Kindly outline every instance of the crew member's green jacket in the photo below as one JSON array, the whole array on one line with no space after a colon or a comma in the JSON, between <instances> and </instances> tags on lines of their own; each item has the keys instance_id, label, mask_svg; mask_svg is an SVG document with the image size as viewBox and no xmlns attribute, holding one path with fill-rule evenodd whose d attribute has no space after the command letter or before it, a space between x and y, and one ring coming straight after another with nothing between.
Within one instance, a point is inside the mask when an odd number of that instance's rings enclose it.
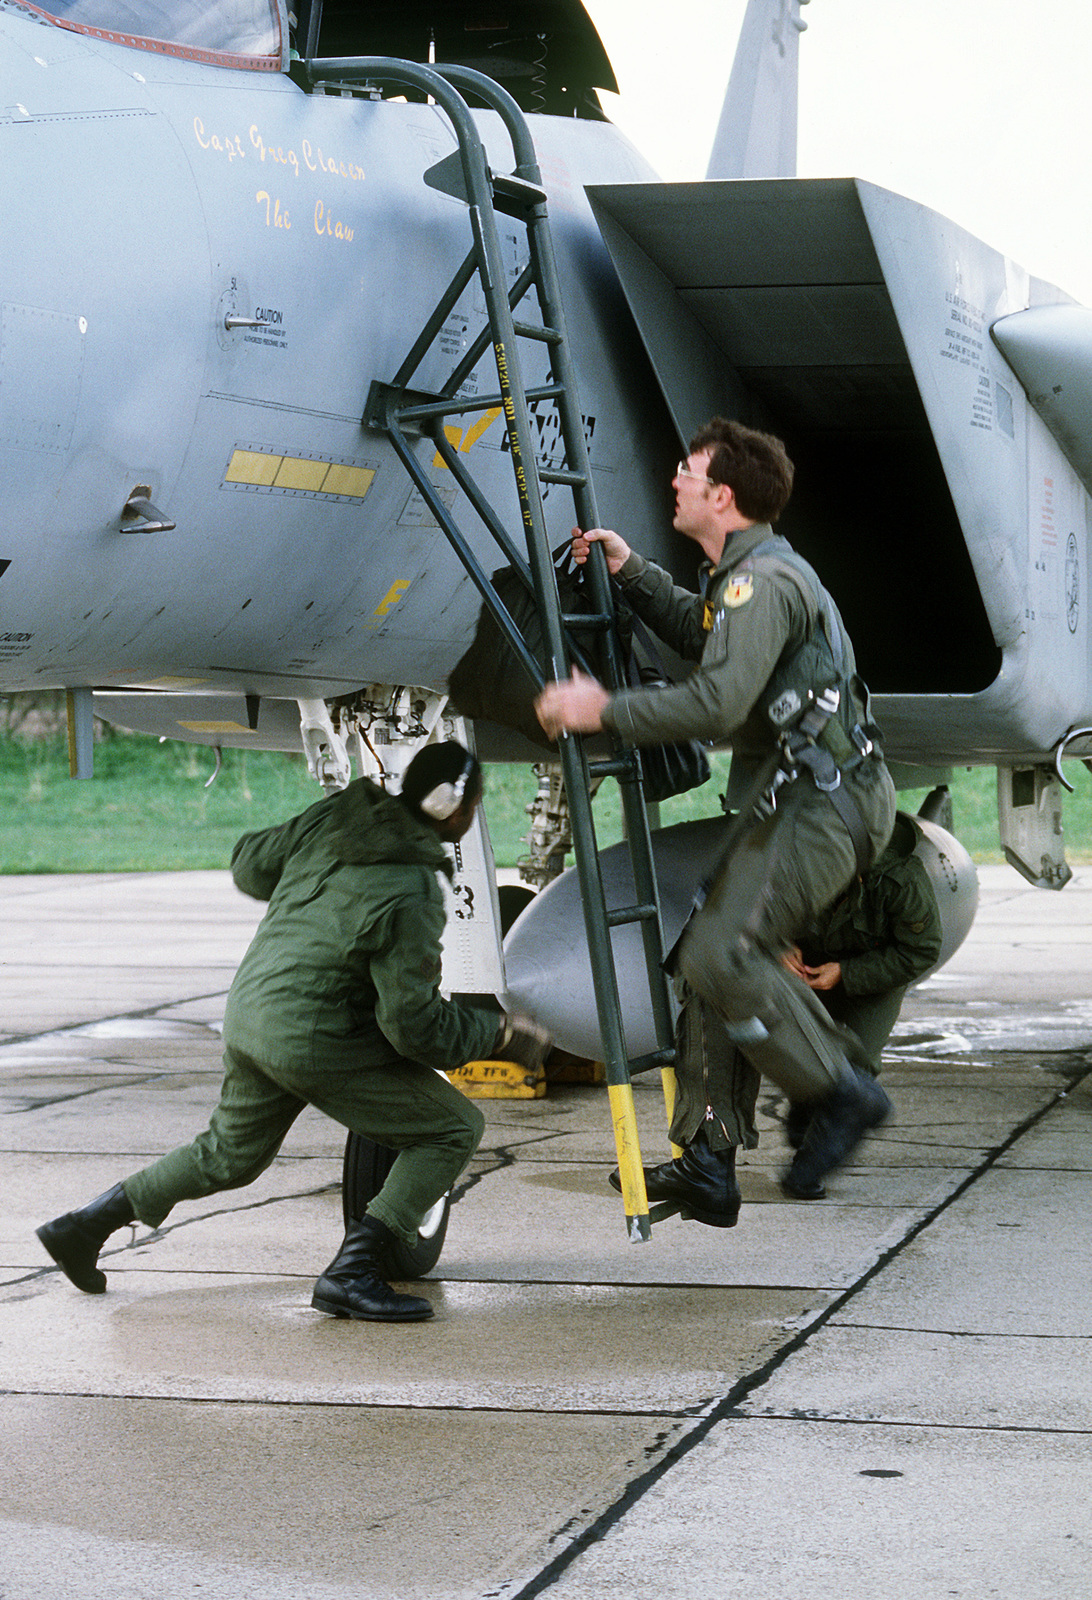
<instances>
[{"instance_id":1,"label":"crew member's green jacket","mask_svg":"<svg viewBox=\"0 0 1092 1600\"><path fill-rule=\"evenodd\" d=\"M799 941L805 960L812 964L835 961L841 965L841 987L848 998L871 996L904 987L922 976L938 960L943 937L936 899L923 864L914 853L918 829L910 816L899 812L889 846L864 878L855 878L842 895L807 927Z\"/></svg>"},{"instance_id":2,"label":"crew member's green jacket","mask_svg":"<svg viewBox=\"0 0 1092 1600\"><path fill-rule=\"evenodd\" d=\"M445 1000L439 992L444 905L436 872L453 870L438 834L368 780L360 779L281 826L245 835L234 848L231 866L236 885L246 894L271 903L233 982L224 1019L224 1043L271 1067L332 1067L382 1065L404 1057L443 1070L491 1054L498 1025L497 1015Z\"/></svg>"}]
</instances>

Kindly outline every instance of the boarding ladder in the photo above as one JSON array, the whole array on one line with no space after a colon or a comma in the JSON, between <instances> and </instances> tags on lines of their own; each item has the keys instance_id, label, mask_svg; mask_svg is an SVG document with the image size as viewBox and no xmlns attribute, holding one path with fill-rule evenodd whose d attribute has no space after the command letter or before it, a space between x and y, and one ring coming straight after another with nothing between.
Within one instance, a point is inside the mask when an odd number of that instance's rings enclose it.
<instances>
[{"instance_id":1,"label":"boarding ladder","mask_svg":"<svg viewBox=\"0 0 1092 1600\"><path fill-rule=\"evenodd\" d=\"M448 115L459 149L427 174L427 181L467 201L472 240L469 251L393 379L373 386L362 422L385 433L439 526L458 555L496 623L536 684L544 684L543 672L414 451L422 435L434 444L477 515L535 598L545 633L551 679L567 679L574 652L568 629L598 629L604 640L608 687L625 685L605 556L595 544L587 567L595 615L565 616L561 609L543 507L542 484L555 484L572 490L577 526L590 529L599 523L542 182L529 129L516 100L486 75L462 66L431 66L382 57L308 59L304 64L311 85L326 92L391 84L422 91ZM675 1209L667 1205L649 1210L636 1127L631 1076L660 1066L669 1110L674 1098L672 1002L663 968L662 925L638 750L618 744L608 759L589 759L582 738L567 735L558 740L582 898L629 1236L636 1241L651 1238L651 1223ZM445 419L503 410L526 543L525 555L516 545L444 430ZM628 1060L610 934L612 927L640 923L658 1047L646 1057ZM591 780L607 776L618 780L635 884L635 904L612 909L606 906L591 803ZM476 274L487 308L487 324L455 363L440 392L425 394L411 388L415 373L436 345L446 321ZM516 167L508 176L491 171L464 92L500 115L511 141ZM530 405L550 401L557 409L565 465L545 467L537 459ZM499 211L526 229L529 262L509 290L496 220ZM545 383L527 389L521 377L520 341L543 341L550 350L550 375ZM458 394L492 343L499 392L470 398ZM542 322L517 320L514 313L533 289Z\"/></svg>"}]
</instances>

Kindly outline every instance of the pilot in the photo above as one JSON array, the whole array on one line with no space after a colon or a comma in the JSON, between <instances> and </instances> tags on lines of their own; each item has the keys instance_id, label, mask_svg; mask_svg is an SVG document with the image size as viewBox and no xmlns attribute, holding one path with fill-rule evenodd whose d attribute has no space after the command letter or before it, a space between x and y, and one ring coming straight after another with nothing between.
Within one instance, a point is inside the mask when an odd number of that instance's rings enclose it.
<instances>
[{"instance_id":1,"label":"pilot","mask_svg":"<svg viewBox=\"0 0 1092 1600\"><path fill-rule=\"evenodd\" d=\"M876 1076L880 1070L882 1052L898 1018L908 986L922 978L939 961L942 943L942 925L936 897L924 866L915 851L922 832L914 817L899 811L889 846L869 871L856 877L838 898L815 917L782 960L818 997L832 1017L855 1033L864 1050L869 1070ZM806 1136L811 1110L791 1101L785 1122L789 1145L798 1149ZM783 1186L798 1199L819 1199L825 1193L821 1184L805 1192L795 1188L786 1173Z\"/></svg>"},{"instance_id":2,"label":"pilot","mask_svg":"<svg viewBox=\"0 0 1092 1600\"><path fill-rule=\"evenodd\" d=\"M860 1043L780 961L802 928L878 858L890 840L895 811L895 791L868 720L867 697L837 610L812 569L772 527L790 497L794 472L781 440L718 417L698 431L675 475L675 527L703 551L701 596L686 591L609 529L574 530L573 556L581 564L598 541L632 608L676 653L699 664L681 684L610 691L583 673L545 687L536 705L546 733L611 731L633 745L694 738L733 747L728 804L738 815L727 825L724 855L671 955L680 1011L672 1142L684 1148L681 1157L646 1171L649 1200L677 1201L696 1220L723 1227L735 1225L741 1205L733 1158L744 1133L734 1118L732 1075L711 1072L702 1009L710 1006L723 1024L726 1046L738 1046L753 1073L764 1074L811 1113L806 1135L788 1171L797 1187L813 1187L890 1114L890 1100L871 1075Z\"/></svg>"},{"instance_id":3,"label":"pilot","mask_svg":"<svg viewBox=\"0 0 1092 1600\"><path fill-rule=\"evenodd\" d=\"M157 1228L177 1202L245 1186L269 1167L298 1114L310 1103L358 1134L400 1152L384 1184L315 1285L312 1306L333 1316L372 1321L417 1321L432 1316L430 1301L391 1289L386 1256L397 1240L414 1246L423 1217L453 1185L477 1148L485 1125L480 1110L445 1078L443 1070L495 1053L533 1065L544 1057L550 1038L532 1022L444 999L439 991L444 910L438 872L453 872L444 845L466 835L483 792L478 761L457 742L428 745L411 760L397 797L362 778L280 826L243 836L232 854L232 873L239 889L270 906L232 982L223 1022L225 1079L207 1131L125 1180L89 1204L41 1226L37 1237L73 1283L88 1294L105 1292L97 1255L111 1232L136 1220Z\"/></svg>"}]
</instances>

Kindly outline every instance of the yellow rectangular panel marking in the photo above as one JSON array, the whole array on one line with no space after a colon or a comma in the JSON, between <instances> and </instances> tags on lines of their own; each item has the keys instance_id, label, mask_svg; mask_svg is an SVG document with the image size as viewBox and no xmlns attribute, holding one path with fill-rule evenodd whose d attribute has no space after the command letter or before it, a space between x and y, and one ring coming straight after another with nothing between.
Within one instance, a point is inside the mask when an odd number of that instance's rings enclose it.
<instances>
[{"instance_id":1,"label":"yellow rectangular panel marking","mask_svg":"<svg viewBox=\"0 0 1092 1600\"><path fill-rule=\"evenodd\" d=\"M369 491L377 470L344 462L333 462L237 448L233 453L224 478L224 483L256 488L364 499Z\"/></svg>"},{"instance_id":2,"label":"yellow rectangular panel marking","mask_svg":"<svg viewBox=\"0 0 1092 1600\"><path fill-rule=\"evenodd\" d=\"M176 725L191 731L209 733L249 733L254 731L239 723L231 720L215 721L182 720Z\"/></svg>"},{"instance_id":3,"label":"yellow rectangular panel marking","mask_svg":"<svg viewBox=\"0 0 1092 1600\"><path fill-rule=\"evenodd\" d=\"M272 486L282 462L282 456L235 449L225 475L225 481L231 483L241 483L268 487Z\"/></svg>"},{"instance_id":4,"label":"yellow rectangular panel marking","mask_svg":"<svg viewBox=\"0 0 1092 1600\"><path fill-rule=\"evenodd\" d=\"M330 465L327 461L317 461L300 458L284 457L273 481L273 486L277 488L304 490L314 492L321 490Z\"/></svg>"},{"instance_id":5,"label":"yellow rectangular panel marking","mask_svg":"<svg viewBox=\"0 0 1092 1600\"><path fill-rule=\"evenodd\" d=\"M366 495L375 476L375 469L365 468L335 463L331 465L322 487L322 493L362 498Z\"/></svg>"}]
</instances>

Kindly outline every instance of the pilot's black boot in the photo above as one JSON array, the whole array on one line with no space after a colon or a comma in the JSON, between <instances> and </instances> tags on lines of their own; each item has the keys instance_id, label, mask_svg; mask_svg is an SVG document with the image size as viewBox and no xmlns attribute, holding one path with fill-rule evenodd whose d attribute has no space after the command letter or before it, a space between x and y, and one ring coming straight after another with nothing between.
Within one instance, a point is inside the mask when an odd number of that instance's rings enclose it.
<instances>
[{"instance_id":1,"label":"pilot's black boot","mask_svg":"<svg viewBox=\"0 0 1092 1600\"><path fill-rule=\"evenodd\" d=\"M822 1181L826 1174L848 1157L866 1133L886 1120L892 1109L891 1101L877 1081L867 1073L847 1064L841 1082L830 1096L814 1104L812 1117L801 1145L782 1179L782 1186L788 1194L801 1199L819 1199L824 1192Z\"/></svg>"},{"instance_id":2,"label":"pilot's black boot","mask_svg":"<svg viewBox=\"0 0 1092 1600\"><path fill-rule=\"evenodd\" d=\"M424 1320L433 1316L433 1308L426 1298L397 1293L386 1281L388 1252L397 1242L395 1234L377 1218L368 1215L350 1224L339 1252L317 1281L311 1302L313 1308L336 1317L357 1320L400 1321Z\"/></svg>"},{"instance_id":3,"label":"pilot's black boot","mask_svg":"<svg viewBox=\"0 0 1092 1600\"><path fill-rule=\"evenodd\" d=\"M98 1294L105 1292L107 1283L105 1274L97 1267L97 1257L105 1241L116 1229L134 1222L136 1215L120 1183L81 1209L67 1213L36 1229L37 1236L54 1260L73 1284L85 1293Z\"/></svg>"},{"instance_id":4,"label":"pilot's black boot","mask_svg":"<svg viewBox=\"0 0 1092 1600\"><path fill-rule=\"evenodd\" d=\"M680 1204L689 1216L710 1226L731 1227L737 1223L741 1205L741 1193L735 1177L735 1147L714 1151L706 1141L702 1130L678 1158L644 1170L647 1196L650 1202L670 1201ZM622 1181L616 1168L608 1177L612 1186L620 1191Z\"/></svg>"}]
</instances>

